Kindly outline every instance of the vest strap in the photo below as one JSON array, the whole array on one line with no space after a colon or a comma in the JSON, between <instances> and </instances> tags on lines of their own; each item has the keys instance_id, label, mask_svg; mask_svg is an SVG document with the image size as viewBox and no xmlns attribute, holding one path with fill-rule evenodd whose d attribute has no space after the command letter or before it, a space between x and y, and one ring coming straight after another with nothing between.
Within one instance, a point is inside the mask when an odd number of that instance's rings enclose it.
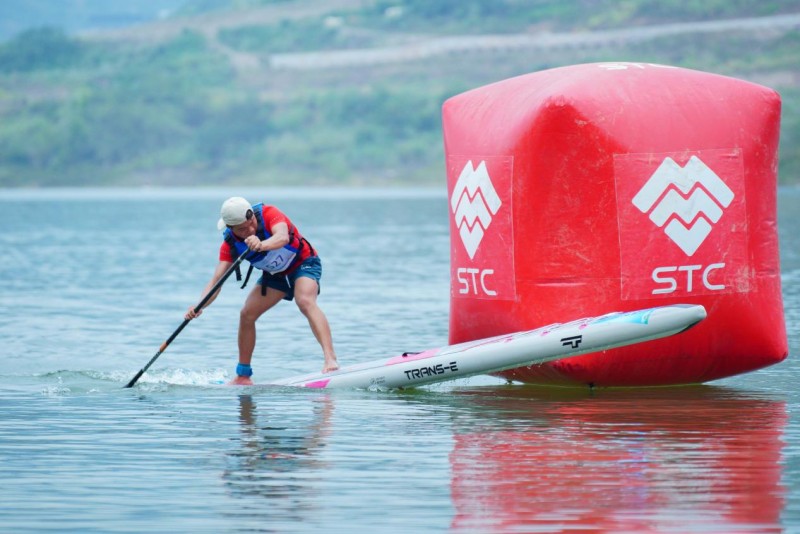
<instances>
[{"instance_id":1,"label":"vest strap","mask_svg":"<svg viewBox=\"0 0 800 534\"><path fill-rule=\"evenodd\" d=\"M229 232L225 234L225 242L228 244L233 262L235 263L239 256L240 255L234 243L235 243L233 236ZM242 280L241 269L238 263L235 267L235 273L237 282ZM247 282L245 281L245 286ZM249 278L249 271L248 276Z\"/></svg>"},{"instance_id":2,"label":"vest strap","mask_svg":"<svg viewBox=\"0 0 800 534\"><path fill-rule=\"evenodd\" d=\"M244 289L249 281L252 272L254 268L252 264L250 264L246 275L243 284L241 285L241 289ZM241 280L241 273L239 273L239 277L237 281Z\"/></svg>"}]
</instances>

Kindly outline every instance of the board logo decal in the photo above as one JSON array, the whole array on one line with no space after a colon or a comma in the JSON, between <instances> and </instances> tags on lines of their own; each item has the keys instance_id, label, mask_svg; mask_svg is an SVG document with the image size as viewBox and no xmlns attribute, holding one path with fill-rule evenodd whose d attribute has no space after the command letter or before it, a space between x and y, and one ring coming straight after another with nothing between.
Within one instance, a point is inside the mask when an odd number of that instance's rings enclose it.
<instances>
[{"instance_id":1,"label":"board logo decal","mask_svg":"<svg viewBox=\"0 0 800 534\"><path fill-rule=\"evenodd\" d=\"M573 336L562 338L560 339L562 346L569 347L573 349L577 349L583 341L582 335L576 335L578 336Z\"/></svg>"},{"instance_id":2,"label":"board logo decal","mask_svg":"<svg viewBox=\"0 0 800 534\"><path fill-rule=\"evenodd\" d=\"M439 364L431 366L424 366L417 368L404 371L405 375L408 380L417 379L449 373L453 373L458 372L457 361L452 361L447 364Z\"/></svg>"}]
</instances>

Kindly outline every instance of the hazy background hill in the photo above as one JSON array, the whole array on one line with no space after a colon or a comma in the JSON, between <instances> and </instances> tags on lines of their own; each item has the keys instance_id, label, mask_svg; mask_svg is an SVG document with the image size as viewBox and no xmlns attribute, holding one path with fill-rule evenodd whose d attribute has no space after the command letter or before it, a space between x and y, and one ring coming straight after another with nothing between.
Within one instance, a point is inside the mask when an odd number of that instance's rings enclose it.
<instances>
[{"instance_id":1,"label":"hazy background hill","mask_svg":"<svg viewBox=\"0 0 800 534\"><path fill-rule=\"evenodd\" d=\"M250 184L444 184L440 107L446 98L468 89L512 76L563 65L599 61L656 62L725 74L773 87L781 93L784 102L780 176L784 184L800 180L800 6L796 0L669 0L437 0L140 0L136 2L104 0L5 0L0 13L0 186Z\"/></svg>"},{"instance_id":2,"label":"hazy background hill","mask_svg":"<svg viewBox=\"0 0 800 534\"><path fill-rule=\"evenodd\" d=\"M177 9L186 4L186 0L4 0L0 5L0 40L6 40L24 31L35 27L48 26L58 27L68 32L75 32L88 29L124 27L166 18L175 13Z\"/></svg>"}]
</instances>

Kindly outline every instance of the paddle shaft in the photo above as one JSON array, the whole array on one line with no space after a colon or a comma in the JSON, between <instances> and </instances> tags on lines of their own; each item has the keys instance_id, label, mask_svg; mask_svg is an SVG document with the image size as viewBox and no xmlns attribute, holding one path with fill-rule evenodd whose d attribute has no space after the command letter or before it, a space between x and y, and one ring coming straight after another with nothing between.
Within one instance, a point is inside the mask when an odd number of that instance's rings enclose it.
<instances>
[{"instance_id":1,"label":"paddle shaft","mask_svg":"<svg viewBox=\"0 0 800 534\"><path fill-rule=\"evenodd\" d=\"M183 322L161 346L158 351L150 360L124 387L129 388L133 387L139 379L167 348L170 344L189 323L192 319L185 319ZM194 309L195 313L199 312L203 307L212 297L242 262L247 254L241 254L197 305Z\"/></svg>"}]
</instances>

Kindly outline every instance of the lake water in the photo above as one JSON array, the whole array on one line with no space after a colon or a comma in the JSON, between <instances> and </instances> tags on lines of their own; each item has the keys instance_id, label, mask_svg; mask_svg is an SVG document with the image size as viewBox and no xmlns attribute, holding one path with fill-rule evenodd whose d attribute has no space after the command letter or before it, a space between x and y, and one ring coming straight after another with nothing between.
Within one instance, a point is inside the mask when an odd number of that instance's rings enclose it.
<instances>
[{"instance_id":1,"label":"lake water","mask_svg":"<svg viewBox=\"0 0 800 534\"><path fill-rule=\"evenodd\" d=\"M800 347L800 189L781 189L779 210L783 285L791 358L772 368L702 386L624 390L557 389L510 385L484 377L402 392L312 391L270 387L236 388L216 385L232 376L236 358L236 327L243 294L231 280L215 304L187 327L132 390L122 387L154 354L181 321L186 308L198 300L216 262L218 204L231 193L273 202L286 211L321 252L325 267L320 303L329 318L342 365L446 344L449 302L449 243L445 191L313 191L307 200L293 190L113 192L89 191L0 192L0 347L0 532L424 532L449 530L469 532L548 532L566 530L622 532L800 532L800 394L796 356ZM261 381L318 370L323 362L318 348L295 304L284 303L261 318L254 370Z\"/></svg>"}]
</instances>

